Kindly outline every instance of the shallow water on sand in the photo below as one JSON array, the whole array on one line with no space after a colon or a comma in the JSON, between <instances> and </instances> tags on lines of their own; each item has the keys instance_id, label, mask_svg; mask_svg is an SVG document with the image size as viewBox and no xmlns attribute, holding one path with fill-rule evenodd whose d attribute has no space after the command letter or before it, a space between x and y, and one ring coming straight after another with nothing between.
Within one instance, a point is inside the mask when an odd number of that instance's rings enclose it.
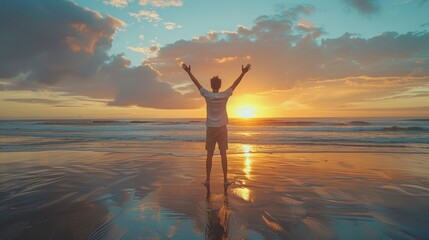
<instances>
[{"instance_id":1,"label":"shallow water on sand","mask_svg":"<svg viewBox=\"0 0 429 240\"><path fill-rule=\"evenodd\" d=\"M2 152L0 156L0 239L228 239L422 239L428 239L429 205L429 157L425 154L399 153L319 152L272 153L254 151L261 146L234 144L229 155L229 178L235 182L227 188L223 187L219 155L214 156L211 187L207 188L201 184L205 176L205 159L201 152L203 143L184 143L175 147L186 150L179 156L150 148L155 151L133 153L132 148L117 152L72 151Z\"/></svg>"}]
</instances>

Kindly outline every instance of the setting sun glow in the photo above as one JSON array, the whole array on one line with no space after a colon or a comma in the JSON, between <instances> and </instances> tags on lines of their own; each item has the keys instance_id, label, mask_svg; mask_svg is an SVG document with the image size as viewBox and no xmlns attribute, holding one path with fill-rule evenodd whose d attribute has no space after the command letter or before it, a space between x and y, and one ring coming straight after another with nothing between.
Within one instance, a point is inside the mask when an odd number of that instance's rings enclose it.
<instances>
[{"instance_id":1,"label":"setting sun glow","mask_svg":"<svg viewBox=\"0 0 429 240\"><path fill-rule=\"evenodd\" d=\"M248 106L242 106L237 109L237 116L241 118L253 118L255 115L256 111L254 107Z\"/></svg>"}]
</instances>

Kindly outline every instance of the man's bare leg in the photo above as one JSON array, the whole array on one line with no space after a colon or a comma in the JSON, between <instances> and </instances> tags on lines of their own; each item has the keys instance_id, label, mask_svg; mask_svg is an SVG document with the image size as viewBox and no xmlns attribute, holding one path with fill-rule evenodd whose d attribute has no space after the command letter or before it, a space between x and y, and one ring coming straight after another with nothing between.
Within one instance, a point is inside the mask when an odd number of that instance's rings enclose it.
<instances>
[{"instance_id":1,"label":"man's bare leg","mask_svg":"<svg viewBox=\"0 0 429 240\"><path fill-rule=\"evenodd\" d=\"M226 150L220 150L222 165L223 172L224 178L224 183L225 185L229 185L233 182L229 182L227 176L228 167L227 160L227 155Z\"/></svg>"},{"instance_id":2,"label":"man's bare leg","mask_svg":"<svg viewBox=\"0 0 429 240\"><path fill-rule=\"evenodd\" d=\"M204 183L206 186L210 184L210 178L212 163L212 159L214 154L214 150L207 150L206 167L206 181Z\"/></svg>"}]
</instances>

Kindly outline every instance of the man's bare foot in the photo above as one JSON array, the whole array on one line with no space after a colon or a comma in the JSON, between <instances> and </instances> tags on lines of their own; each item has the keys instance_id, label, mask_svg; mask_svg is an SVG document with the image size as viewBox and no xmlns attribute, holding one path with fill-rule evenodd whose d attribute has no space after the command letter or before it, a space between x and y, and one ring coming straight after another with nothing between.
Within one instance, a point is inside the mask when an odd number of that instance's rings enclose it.
<instances>
[{"instance_id":1,"label":"man's bare foot","mask_svg":"<svg viewBox=\"0 0 429 240\"><path fill-rule=\"evenodd\" d=\"M228 180L225 180L224 183L225 186L229 186L229 185L233 184L233 182Z\"/></svg>"},{"instance_id":2,"label":"man's bare foot","mask_svg":"<svg viewBox=\"0 0 429 240\"><path fill-rule=\"evenodd\" d=\"M210 182L211 181L207 180L202 183L202 184L207 187L210 186Z\"/></svg>"}]
</instances>

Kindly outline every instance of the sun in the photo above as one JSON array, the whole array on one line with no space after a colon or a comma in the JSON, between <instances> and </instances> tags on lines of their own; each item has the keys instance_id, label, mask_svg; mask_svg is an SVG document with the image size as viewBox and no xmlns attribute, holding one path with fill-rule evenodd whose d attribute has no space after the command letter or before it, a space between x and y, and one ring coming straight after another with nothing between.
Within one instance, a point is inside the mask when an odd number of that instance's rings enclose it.
<instances>
[{"instance_id":1,"label":"sun","mask_svg":"<svg viewBox=\"0 0 429 240\"><path fill-rule=\"evenodd\" d=\"M254 107L250 106L240 106L242 107L238 107L237 112L237 116L241 118L253 118L255 115L256 111Z\"/></svg>"}]
</instances>

